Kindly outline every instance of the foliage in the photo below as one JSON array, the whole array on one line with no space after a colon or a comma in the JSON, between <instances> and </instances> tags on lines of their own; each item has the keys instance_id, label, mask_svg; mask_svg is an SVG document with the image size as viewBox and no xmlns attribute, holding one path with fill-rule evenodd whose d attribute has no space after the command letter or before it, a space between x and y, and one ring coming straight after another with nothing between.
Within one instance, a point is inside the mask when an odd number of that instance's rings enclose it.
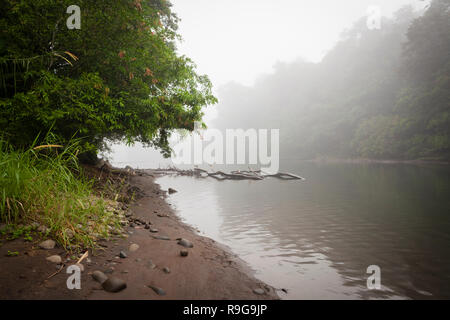
<instances>
[{"instance_id":1,"label":"foliage","mask_svg":"<svg viewBox=\"0 0 450 320\"><path fill-rule=\"evenodd\" d=\"M177 55L175 43L180 36L176 33L178 18L171 10L170 2L163 0L81 0L76 3L81 9L81 29L69 30L66 26L66 8L74 3L67 0L4 0L0 5L0 89L0 125L7 140L17 147L26 148L39 132L46 132L51 128L60 138L62 144L74 137L85 137L81 150L95 152L105 148L104 140L135 142L139 141L160 148L165 155L169 154L168 138L173 129L180 128L192 130L194 121L200 121L202 117L202 107L217 102L211 91L211 84L207 77L196 74L194 64L188 57Z\"/></svg>"},{"instance_id":2,"label":"foliage","mask_svg":"<svg viewBox=\"0 0 450 320\"><path fill-rule=\"evenodd\" d=\"M107 204L104 200L95 196L92 190L92 182L75 173L80 171L76 155L80 151L78 141L73 141L64 148L46 146L39 148L35 147L27 150L15 150L7 142L0 140L0 220L14 227L7 229L8 239L15 239L21 237L28 241L32 241L30 223L47 227L48 231L43 234L49 233L65 247L75 249L79 246L89 247L94 245L95 240L99 237L109 237L110 227L119 228L119 217L110 210L106 210ZM45 140L52 146L52 141L48 136ZM19 226L19 222L29 224L26 226Z\"/></svg>"}]
</instances>

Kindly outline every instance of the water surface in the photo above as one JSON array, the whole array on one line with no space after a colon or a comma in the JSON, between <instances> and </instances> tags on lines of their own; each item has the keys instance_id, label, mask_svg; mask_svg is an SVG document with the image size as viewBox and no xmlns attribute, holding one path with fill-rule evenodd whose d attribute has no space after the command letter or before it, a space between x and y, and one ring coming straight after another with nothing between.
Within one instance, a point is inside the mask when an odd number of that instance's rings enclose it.
<instances>
[{"instance_id":1,"label":"water surface","mask_svg":"<svg viewBox=\"0 0 450 320\"><path fill-rule=\"evenodd\" d=\"M284 161L282 170L305 176L306 181L283 181L272 179L261 181L217 181L213 179L198 179L191 177L162 177L156 181L165 189L171 187L180 191L168 197L183 220L199 229L201 233L227 245L254 269L256 277L278 288L288 288L288 294L280 294L283 299L403 299L450 298L450 169L445 166L426 166L382 164L322 164L291 162ZM368 290L366 282L369 276L366 272L369 265L378 265L381 269L381 290Z\"/></svg>"}]
</instances>

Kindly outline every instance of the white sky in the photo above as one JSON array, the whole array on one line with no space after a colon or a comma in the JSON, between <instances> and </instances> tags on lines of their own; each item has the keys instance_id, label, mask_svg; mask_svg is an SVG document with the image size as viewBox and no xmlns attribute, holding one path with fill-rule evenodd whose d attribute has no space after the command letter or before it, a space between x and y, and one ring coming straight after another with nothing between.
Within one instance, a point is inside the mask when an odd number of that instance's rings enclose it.
<instances>
[{"instance_id":1,"label":"white sky","mask_svg":"<svg viewBox=\"0 0 450 320\"><path fill-rule=\"evenodd\" d=\"M339 38L340 33L358 19L365 15L369 6L376 5L380 7L382 16L388 16L405 4L411 4L417 7L423 7L426 2L418 0L172 0L173 10L181 19L179 31L185 41L179 45L179 52L192 58L197 65L199 73L207 73L216 88L230 81L251 85L260 74L271 72L274 64L278 61L289 62L301 57L309 61L318 62Z\"/></svg>"},{"instance_id":2,"label":"white sky","mask_svg":"<svg viewBox=\"0 0 450 320\"><path fill-rule=\"evenodd\" d=\"M369 6L376 5L380 7L382 16L389 16L403 5L411 4L419 8L424 6L429 0L425 2L418 0L171 0L174 10L181 19L178 30L184 40L179 46L179 53L187 55L197 64L199 73L208 75L213 83L215 95L220 86L232 81L251 86L260 75L272 72L275 62L290 62L300 57L308 61L318 62L324 55L335 44L343 30L350 27L355 21L366 14ZM155 167L167 165L158 152L152 149L145 149L138 145L130 147L121 144L113 146L113 164L121 166L128 164L137 167ZM216 107L206 108L204 120L207 124L218 115Z\"/></svg>"}]
</instances>

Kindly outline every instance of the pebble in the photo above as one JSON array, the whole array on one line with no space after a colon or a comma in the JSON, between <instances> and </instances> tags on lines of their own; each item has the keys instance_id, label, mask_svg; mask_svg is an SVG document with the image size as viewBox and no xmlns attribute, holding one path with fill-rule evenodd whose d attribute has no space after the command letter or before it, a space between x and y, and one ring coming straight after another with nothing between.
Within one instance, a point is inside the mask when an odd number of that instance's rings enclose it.
<instances>
[{"instance_id":1,"label":"pebble","mask_svg":"<svg viewBox=\"0 0 450 320\"><path fill-rule=\"evenodd\" d=\"M110 278L109 278L105 281L102 284L103 289L108 292L112 292L115 293L124 290L127 286L126 282L121 279L113 277L112 277Z\"/></svg>"},{"instance_id":2,"label":"pebble","mask_svg":"<svg viewBox=\"0 0 450 320\"><path fill-rule=\"evenodd\" d=\"M51 240L48 240L41 242L39 245L40 248L47 250L52 249L54 248L56 244L55 241Z\"/></svg>"},{"instance_id":3,"label":"pebble","mask_svg":"<svg viewBox=\"0 0 450 320\"><path fill-rule=\"evenodd\" d=\"M155 228L149 228L149 231L152 233L157 233L159 230Z\"/></svg>"},{"instance_id":4,"label":"pebble","mask_svg":"<svg viewBox=\"0 0 450 320\"><path fill-rule=\"evenodd\" d=\"M130 252L134 252L138 250L139 249L139 245L138 244L134 244L134 243L130 245L129 250Z\"/></svg>"},{"instance_id":5,"label":"pebble","mask_svg":"<svg viewBox=\"0 0 450 320\"><path fill-rule=\"evenodd\" d=\"M258 295L264 295L265 293L266 292L262 289L260 288L256 288L252 290L254 291L253 292Z\"/></svg>"},{"instance_id":6,"label":"pebble","mask_svg":"<svg viewBox=\"0 0 450 320\"><path fill-rule=\"evenodd\" d=\"M66 236L70 239L72 239L74 236L74 234L72 230L68 229L66 229L65 232Z\"/></svg>"},{"instance_id":7,"label":"pebble","mask_svg":"<svg viewBox=\"0 0 450 320\"><path fill-rule=\"evenodd\" d=\"M188 256L188 250L181 250L180 253L181 256L184 257Z\"/></svg>"},{"instance_id":8,"label":"pebble","mask_svg":"<svg viewBox=\"0 0 450 320\"><path fill-rule=\"evenodd\" d=\"M46 260L56 264L60 264L62 262L62 258L58 255L54 255L47 257Z\"/></svg>"},{"instance_id":9,"label":"pebble","mask_svg":"<svg viewBox=\"0 0 450 320\"><path fill-rule=\"evenodd\" d=\"M150 225L149 224L145 224L145 227L144 228L148 230L149 228L150 230Z\"/></svg>"},{"instance_id":10,"label":"pebble","mask_svg":"<svg viewBox=\"0 0 450 320\"><path fill-rule=\"evenodd\" d=\"M171 194L172 194L177 192L178 191L172 188L168 188L168 193Z\"/></svg>"},{"instance_id":11,"label":"pebble","mask_svg":"<svg viewBox=\"0 0 450 320\"><path fill-rule=\"evenodd\" d=\"M119 253L119 257L123 259L126 258L127 258L127 254L123 251L122 251Z\"/></svg>"},{"instance_id":12,"label":"pebble","mask_svg":"<svg viewBox=\"0 0 450 320\"><path fill-rule=\"evenodd\" d=\"M148 265L149 268L152 269L156 268L156 265L151 261L153 260L149 260Z\"/></svg>"},{"instance_id":13,"label":"pebble","mask_svg":"<svg viewBox=\"0 0 450 320\"><path fill-rule=\"evenodd\" d=\"M97 270L92 273L92 278L101 284L107 280L109 278L102 272Z\"/></svg>"},{"instance_id":14,"label":"pebble","mask_svg":"<svg viewBox=\"0 0 450 320\"><path fill-rule=\"evenodd\" d=\"M50 231L50 229L45 226L41 225L40 225L37 230L37 231L42 233L46 233Z\"/></svg>"},{"instance_id":15,"label":"pebble","mask_svg":"<svg viewBox=\"0 0 450 320\"><path fill-rule=\"evenodd\" d=\"M163 270L166 274L169 274L170 273L170 269L168 267L164 267Z\"/></svg>"},{"instance_id":16,"label":"pebble","mask_svg":"<svg viewBox=\"0 0 450 320\"><path fill-rule=\"evenodd\" d=\"M150 285L147 286L150 288L156 293L161 296L167 295L166 294L166 292L161 288Z\"/></svg>"},{"instance_id":17,"label":"pebble","mask_svg":"<svg viewBox=\"0 0 450 320\"><path fill-rule=\"evenodd\" d=\"M189 240L181 238L179 238L177 243L182 246L188 248L193 248L193 244Z\"/></svg>"}]
</instances>

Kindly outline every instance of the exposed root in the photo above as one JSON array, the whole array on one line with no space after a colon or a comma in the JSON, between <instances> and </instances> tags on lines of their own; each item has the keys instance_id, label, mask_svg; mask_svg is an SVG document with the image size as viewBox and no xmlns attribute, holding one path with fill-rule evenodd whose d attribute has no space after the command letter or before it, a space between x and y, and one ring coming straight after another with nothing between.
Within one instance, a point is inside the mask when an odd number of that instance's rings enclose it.
<instances>
[{"instance_id":1,"label":"exposed root","mask_svg":"<svg viewBox=\"0 0 450 320\"><path fill-rule=\"evenodd\" d=\"M251 169L243 171L233 171L229 173L226 173L222 171L210 172L206 170L198 168L191 169L187 170L182 170L174 167L170 167L166 169L155 169L150 171L154 173L162 175L171 174L179 175L184 176L193 176L199 178L205 178L210 177L220 181L225 180L263 180L266 178L277 178L283 180L306 180L302 177L291 173L284 173L280 172L275 174L266 173L261 170L251 170Z\"/></svg>"}]
</instances>

